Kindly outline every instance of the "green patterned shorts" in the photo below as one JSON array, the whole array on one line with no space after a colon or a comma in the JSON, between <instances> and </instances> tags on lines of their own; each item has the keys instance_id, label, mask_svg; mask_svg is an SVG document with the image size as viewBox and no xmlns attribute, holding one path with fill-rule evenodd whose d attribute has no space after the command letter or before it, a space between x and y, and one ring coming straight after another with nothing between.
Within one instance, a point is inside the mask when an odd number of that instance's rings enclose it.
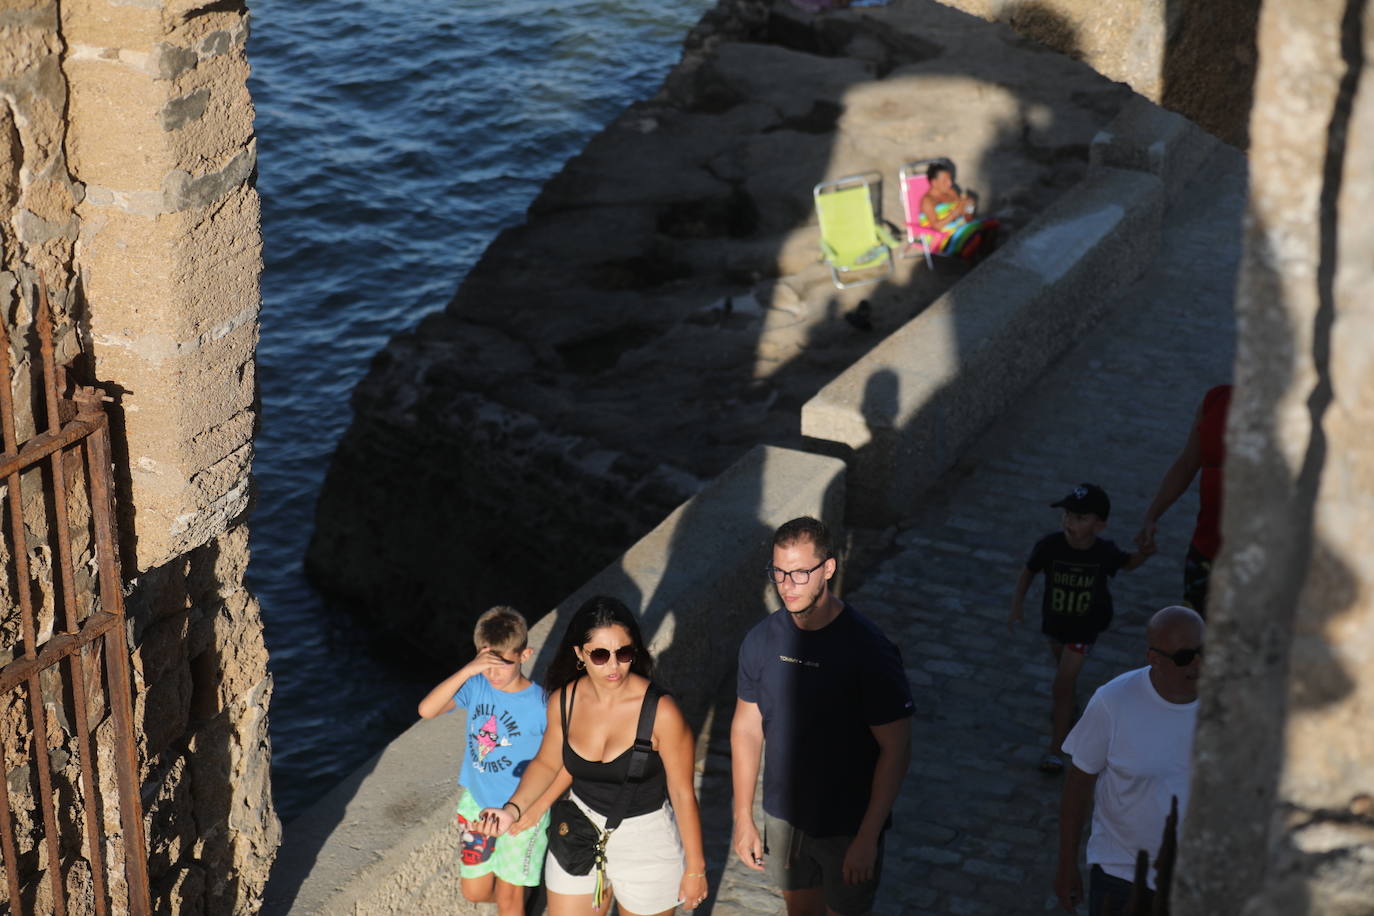
<instances>
[{"instance_id":1,"label":"green patterned shorts","mask_svg":"<svg viewBox=\"0 0 1374 916\"><path fill-rule=\"evenodd\" d=\"M537 824L515 836L496 837L491 853L481 861L471 864L464 860L460 866L460 877L475 878L494 872L497 878L513 885L529 887L539 886L547 843L548 816L547 811ZM465 846L476 846L479 842L468 842L471 838L466 829L467 823L476 821L481 809L465 789L458 802L456 812L458 825Z\"/></svg>"}]
</instances>

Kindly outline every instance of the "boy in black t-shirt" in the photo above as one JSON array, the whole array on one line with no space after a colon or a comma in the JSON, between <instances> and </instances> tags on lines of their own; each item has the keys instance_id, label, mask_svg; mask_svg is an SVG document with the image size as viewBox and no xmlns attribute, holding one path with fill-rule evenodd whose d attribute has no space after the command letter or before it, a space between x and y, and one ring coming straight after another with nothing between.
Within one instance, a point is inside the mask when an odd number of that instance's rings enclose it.
<instances>
[{"instance_id":1,"label":"boy in black t-shirt","mask_svg":"<svg viewBox=\"0 0 1374 916\"><path fill-rule=\"evenodd\" d=\"M1063 767L1062 742L1070 730L1075 705L1077 676L1099 633L1107 628L1114 614L1108 580L1120 570L1131 570L1141 565L1154 550L1152 545L1128 555L1111 541L1100 538L1110 512L1110 501L1103 488L1085 482L1051 507L1063 509L1061 529L1037 541L1017 583L1008 620L1008 629L1023 619L1023 600L1035 575L1044 570L1045 582L1042 604L1042 631L1048 638L1057 669L1052 692L1052 750L1042 758L1040 766L1046 772L1060 772Z\"/></svg>"}]
</instances>

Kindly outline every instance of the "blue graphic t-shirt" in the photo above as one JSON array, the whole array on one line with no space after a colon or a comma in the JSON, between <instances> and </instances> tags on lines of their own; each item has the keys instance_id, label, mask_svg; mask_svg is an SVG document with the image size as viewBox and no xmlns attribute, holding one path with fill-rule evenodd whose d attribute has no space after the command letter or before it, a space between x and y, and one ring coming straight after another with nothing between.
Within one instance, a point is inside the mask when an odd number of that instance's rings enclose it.
<instances>
[{"instance_id":1,"label":"blue graphic t-shirt","mask_svg":"<svg viewBox=\"0 0 1374 916\"><path fill-rule=\"evenodd\" d=\"M453 698L456 705L467 710L467 739L463 762L458 781L481 807L500 807L513 794L526 767L537 753L546 727L546 702L542 688L536 683L519 692L503 692L493 688L487 678L479 674L466 681Z\"/></svg>"}]
</instances>

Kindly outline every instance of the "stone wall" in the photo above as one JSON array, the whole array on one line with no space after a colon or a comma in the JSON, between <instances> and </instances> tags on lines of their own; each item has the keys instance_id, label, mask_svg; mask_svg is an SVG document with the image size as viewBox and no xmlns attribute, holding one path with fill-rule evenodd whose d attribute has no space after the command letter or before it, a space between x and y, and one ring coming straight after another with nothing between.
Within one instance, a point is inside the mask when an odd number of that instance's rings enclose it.
<instances>
[{"instance_id":1,"label":"stone wall","mask_svg":"<svg viewBox=\"0 0 1374 916\"><path fill-rule=\"evenodd\" d=\"M1105 75L1124 82L1149 99L1186 116L1229 143L1245 148L1255 66L1255 27L1261 0L940 0L945 3L990 20L1002 22L1049 47L1087 63Z\"/></svg>"},{"instance_id":2,"label":"stone wall","mask_svg":"<svg viewBox=\"0 0 1374 916\"><path fill-rule=\"evenodd\" d=\"M16 400L28 404L34 289L40 269L53 296L60 361L77 356L76 375L110 393L120 534L133 656L135 707L154 905L159 912L251 913L255 908L279 834L267 781L266 708L271 689L257 603L242 585L248 553L246 519L256 402L253 363L259 303L260 246L251 105L246 86L246 7L240 2L193 0L13 0L0 9L0 304L12 329ZM21 437L34 423L21 408Z\"/></svg>"},{"instance_id":3,"label":"stone wall","mask_svg":"<svg viewBox=\"0 0 1374 916\"><path fill-rule=\"evenodd\" d=\"M1238 309L1237 390L1229 420L1223 551L1219 561L1194 763L1193 802L1185 828L1174 911L1182 916L1240 913L1250 916L1374 914L1374 565L1369 542L1374 513L1374 410L1374 245L1366 224L1374 194L1374 7L1368 0L1267 0L1259 34L1261 58L1251 130L1251 192Z\"/></svg>"}]
</instances>

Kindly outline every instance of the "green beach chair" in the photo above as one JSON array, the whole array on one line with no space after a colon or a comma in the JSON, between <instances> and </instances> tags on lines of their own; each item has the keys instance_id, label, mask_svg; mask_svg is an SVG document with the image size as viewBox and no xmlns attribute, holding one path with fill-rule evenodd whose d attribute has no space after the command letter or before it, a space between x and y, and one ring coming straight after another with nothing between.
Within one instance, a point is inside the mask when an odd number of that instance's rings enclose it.
<instances>
[{"instance_id":1,"label":"green beach chair","mask_svg":"<svg viewBox=\"0 0 1374 916\"><path fill-rule=\"evenodd\" d=\"M820 241L824 259L831 269L833 282L836 288L843 289L875 282L893 272L892 249L899 244L878 218L878 191L881 186L881 174L868 172L816 184L813 194L820 231Z\"/></svg>"}]
</instances>

